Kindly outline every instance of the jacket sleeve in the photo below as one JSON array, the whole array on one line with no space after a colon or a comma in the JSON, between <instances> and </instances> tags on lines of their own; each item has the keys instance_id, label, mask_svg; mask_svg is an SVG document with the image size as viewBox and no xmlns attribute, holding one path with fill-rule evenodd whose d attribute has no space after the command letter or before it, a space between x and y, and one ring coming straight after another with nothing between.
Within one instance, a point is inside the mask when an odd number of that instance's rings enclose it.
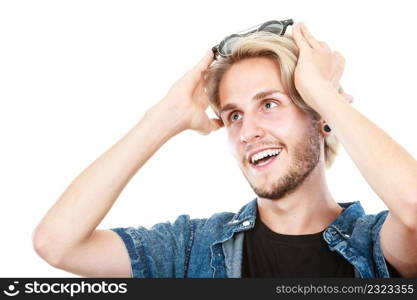
<instances>
[{"instance_id":1,"label":"jacket sleeve","mask_svg":"<svg viewBox=\"0 0 417 300\"><path fill-rule=\"evenodd\" d=\"M131 278L158 278L162 277L167 278L186 277L187 273L188 262L194 237L196 223L200 220L191 218L187 215L180 215L173 223L169 222L165 222L156 224L149 229L140 226L136 228L132 227L110 229L119 235L123 241L127 249L131 264Z\"/></svg>"}]
</instances>

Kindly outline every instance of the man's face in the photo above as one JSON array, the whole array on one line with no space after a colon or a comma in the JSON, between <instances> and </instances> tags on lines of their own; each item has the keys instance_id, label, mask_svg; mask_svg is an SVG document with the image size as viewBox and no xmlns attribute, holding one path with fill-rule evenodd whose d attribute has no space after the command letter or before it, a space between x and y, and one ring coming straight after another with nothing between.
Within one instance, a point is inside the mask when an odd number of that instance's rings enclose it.
<instances>
[{"instance_id":1,"label":"man's face","mask_svg":"<svg viewBox=\"0 0 417 300\"><path fill-rule=\"evenodd\" d=\"M296 106L286 94L281 81L278 64L270 59L257 57L243 60L234 64L224 75L219 86L219 92L221 117L227 130L230 145L244 175L257 195L262 198L273 199L281 198L297 188L316 166L320 158L320 140L318 122L312 120L310 115Z\"/></svg>"}]
</instances>

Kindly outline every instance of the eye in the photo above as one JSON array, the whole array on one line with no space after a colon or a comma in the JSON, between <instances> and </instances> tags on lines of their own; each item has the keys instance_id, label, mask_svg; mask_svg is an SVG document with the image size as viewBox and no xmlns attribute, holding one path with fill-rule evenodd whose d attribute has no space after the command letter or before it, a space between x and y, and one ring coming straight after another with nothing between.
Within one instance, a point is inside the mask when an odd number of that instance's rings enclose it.
<instances>
[{"instance_id":1,"label":"eye","mask_svg":"<svg viewBox=\"0 0 417 300\"><path fill-rule=\"evenodd\" d=\"M230 114L229 117L230 122L235 122L239 120L240 113L238 112L234 112Z\"/></svg>"},{"instance_id":2,"label":"eye","mask_svg":"<svg viewBox=\"0 0 417 300\"><path fill-rule=\"evenodd\" d=\"M279 105L274 101L269 100L269 101L264 102L264 106L267 110L268 109L272 108Z\"/></svg>"}]
</instances>

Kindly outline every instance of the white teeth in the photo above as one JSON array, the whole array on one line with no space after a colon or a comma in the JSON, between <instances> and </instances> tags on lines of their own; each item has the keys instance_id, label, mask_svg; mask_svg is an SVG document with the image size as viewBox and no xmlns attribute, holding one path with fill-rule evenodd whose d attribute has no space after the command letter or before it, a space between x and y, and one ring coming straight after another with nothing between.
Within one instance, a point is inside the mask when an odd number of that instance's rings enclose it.
<instances>
[{"instance_id":1,"label":"white teeth","mask_svg":"<svg viewBox=\"0 0 417 300\"><path fill-rule=\"evenodd\" d=\"M255 154L251 157L251 161L253 165L256 161L257 161L267 156L270 156L277 155L283 150L281 149L268 149Z\"/></svg>"}]
</instances>

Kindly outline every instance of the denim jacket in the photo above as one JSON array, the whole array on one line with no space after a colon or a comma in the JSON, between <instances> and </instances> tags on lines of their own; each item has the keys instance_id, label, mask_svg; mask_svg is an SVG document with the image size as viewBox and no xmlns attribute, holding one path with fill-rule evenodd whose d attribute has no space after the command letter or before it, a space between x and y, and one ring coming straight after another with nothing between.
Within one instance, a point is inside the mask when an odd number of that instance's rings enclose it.
<instances>
[{"instance_id":1,"label":"denim jacket","mask_svg":"<svg viewBox=\"0 0 417 300\"><path fill-rule=\"evenodd\" d=\"M141 227L115 228L111 229L121 237L129 254L131 265L131 277L136 278L155 278L159 277L172 278L240 278L242 258L244 232L254 227L256 219L257 202L256 198L240 209L238 213L224 212L215 214L208 218L202 219L190 219L189 215L180 215L173 223L169 222L159 223L148 229ZM366 215L359 201L338 204L345 209L338 218L323 231L323 238L328 245L330 251L336 251L355 267L355 277L365 278L382 277L390 277L380 245L380 230L388 213L387 209L377 214Z\"/></svg>"}]
</instances>

